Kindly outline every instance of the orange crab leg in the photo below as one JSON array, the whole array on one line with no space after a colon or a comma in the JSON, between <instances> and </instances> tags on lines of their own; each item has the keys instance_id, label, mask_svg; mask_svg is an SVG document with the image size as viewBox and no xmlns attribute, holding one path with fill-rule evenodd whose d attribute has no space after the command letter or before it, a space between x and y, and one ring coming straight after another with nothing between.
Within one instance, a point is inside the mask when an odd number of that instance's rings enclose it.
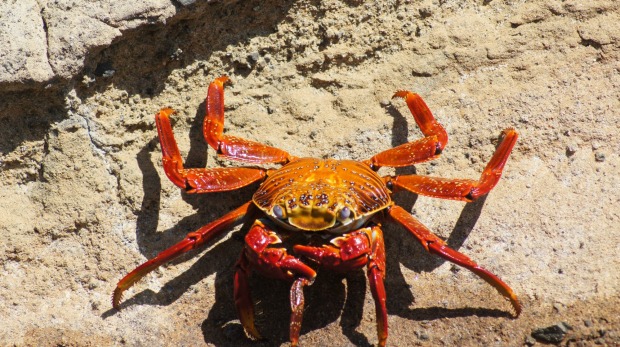
<instances>
[{"instance_id":1,"label":"orange crab leg","mask_svg":"<svg viewBox=\"0 0 620 347\"><path fill-rule=\"evenodd\" d=\"M393 185L393 191L403 190L407 190L417 194L428 196L448 199L459 200L470 202L489 193L492 188L497 184L501 176L505 164L517 140L518 136L514 129L508 129L503 131L503 138L496 150L493 156L483 171L478 181L465 179L450 179L412 175L397 176L396 178L388 177L386 179L388 185Z\"/></svg>"},{"instance_id":2,"label":"orange crab leg","mask_svg":"<svg viewBox=\"0 0 620 347\"><path fill-rule=\"evenodd\" d=\"M448 247L445 242L432 233L431 231L415 218L402 208L398 206L394 206L389 209L389 215L396 221L408 230L422 245L428 252L435 254L451 262L461 266L471 271L498 290L498 292L511 301L517 317L521 312L521 304L512 289L498 277L489 271L481 267L468 257L461 253Z\"/></svg>"},{"instance_id":3,"label":"orange crab leg","mask_svg":"<svg viewBox=\"0 0 620 347\"><path fill-rule=\"evenodd\" d=\"M269 163L276 163L285 164L293 158L285 151L256 142L223 134L224 122L224 83L229 80L227 76L221 76L213 81L209 86L206 101L206 113L203 125L203 134L206 141L220 155L235 160L258 164Z\"/></svg>"},{"instance_id":4,"label":"orange crab leg","mask_svg":"<svg viewBox=\"0 0 620 347\"><path fill-rule=\"evenodd\" d=\"M199 193L227 191L237 189L248 185L265 177L265 170L256 168L211 168L207 169L203 168L189 169L184 168L180 152L176 143L170 122L170 116L176 112L171 109L165 107L156 115L155 119L162 151L162 159L164 170L168 178L176 185L184 189L189 193Z\"/></svg>"},{"instance_id":5,"label":"orange crab leg","mask_svg":"<svg viewBox=\"0 0 620 347\"><path fill-rule=\"evenodd\" d=\"M424 138L398 146L380 153L372 157L369 161L372 166L377 169L382 166L397 167L404 167L434 159L440 154L447 144L448 138L447 133L443 127L436 120L428 107L419 95L408 91L399 91L394 94L393 98L400 97L405 100L419 128L425 136Z\"/></svg>"},{"instance_id":6,"label":"orange crab leg","mask_svg":"<svg viewBox=\"0 0 620 347\"><path fill-rule=\"evenodd\" d=\"M378 346L385 346L388 334L388 327L386 301L386 294L383 281L385 274L385 252L383 234L378 225L358 230L332 240L335 246L329 245L318 247L299 245L294 245L294 251L316 262L326 268L344 272L360 268L366 264L371 292L375 303L378 339Z\"/></svg>"},{"instance_id":7,"label":"orange crab leg","mask_svg":"<svg viewBox=\"0 0 620 347\"><path fill-rule=\"evenodd\" d=\"M220 234L224 230L242 218L251 211L252 202L248 202L220 218L202 227L196 231L187 234L185 239L171 247L161 252L155 257L142 264L128 274L119 281L113 293L112 302L114 308L120 309L120 303L123 292L129 288L147 274L167 262L183 254L204 244Z\"/></svg>"}]
</instances>

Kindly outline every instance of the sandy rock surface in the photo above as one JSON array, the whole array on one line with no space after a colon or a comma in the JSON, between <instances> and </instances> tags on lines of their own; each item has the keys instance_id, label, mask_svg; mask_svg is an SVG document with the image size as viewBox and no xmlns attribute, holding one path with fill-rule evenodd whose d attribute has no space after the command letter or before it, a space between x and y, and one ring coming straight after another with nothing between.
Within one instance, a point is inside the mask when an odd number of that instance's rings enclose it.
<instances>
[{"instance_id":1,"label":"sandy rock surface","mask_svg":"<svg viewBox=\"0 0 620 347\"><path fill-rule=\"evenodd\" d=\"M118 280L138 265L182 239L187 234L249 200L257 185L228 193L193 195L183 193L165 177L153 115L164 106L178 110L172 124L187 167L214 167L240 165L216 158L201 136L207 83L225 73L232 78L226 89L226 132L281 148L296 156L363 160L382 150L422 137L403 100L390 100L395 90L413 90L422 95L451 138L440 159L410 168L379 170L381 175L414 173L452 178L477 178L493 152L502 129L513 127L521 134L497 187L485 198L469 204L398 193L393 198L447 242L508 282L523 302L523 314L514 320L510 306L494 289L468 271L428 254L403 228L387 223L384 227L388 257L386 282L390 329L389 345L514 346L541 344L531 332L551 325L563 332L560 344L573 346L620 345L620 155L620 4L615 1L331 1L246 1L214 3L203 1L138 1L123 6L114 1L21 1L0 3L0 120L0 269L0 346L196 346L267 346L288 344L288 284L253 276L251 283L260 310L259 327L268 342L254 343L245 338L234 309L232 276L246 229L241 224L209 246L163 266L127 291L121 312L111 308L110 296ZM377 344L373 302L363 271L340 276L324 271L307 291L301 346L367 346Z\"/></svg>"}]
</instances>

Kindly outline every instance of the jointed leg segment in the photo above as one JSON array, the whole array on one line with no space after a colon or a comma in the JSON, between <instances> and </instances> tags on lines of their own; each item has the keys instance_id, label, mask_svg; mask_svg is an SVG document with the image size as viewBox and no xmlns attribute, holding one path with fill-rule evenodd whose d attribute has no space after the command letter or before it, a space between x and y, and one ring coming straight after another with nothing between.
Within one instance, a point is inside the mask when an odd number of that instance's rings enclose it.
<instances>
[{"instance_id":1,"label":"jointed leg segment","mask_svg":"<svg viewBox=\"0 0 620 347\"><path fill-rule=\"evenodd\" d=\"M436 120L428 107L419 95L408 91L399 91L394 94L394 98L399 97L404 98L415 120L425 137L421 139L401 145L391 149L382 152L372 157L369 161L373 168L377 169L382 166L397 167L409 166L436 158L446 146L448 139L446 131Z\"/></svg>"},{"instance_id":2,"label":"jointed leg segment","mask_svg":"<svg viewBox=\"0 0 620 347\"><path fill-rule=\"evenodd\" d=\"M392 206L389 211L390 217L407 229L422 245L426 250L460 266L464 267L477 275L495 288L505 297L510 300L517 317L521 311L521 305L518 299L510 287L498 277L489 271L480 266L468 257L461 253L448 247L445 242L436 236L420 222L399 206Z\"/></svg>"},{"instance_id":3,"label":"jointed leg segment","mask_svg":"<svg viewBox=\"0 0 620 347\"><path fill-rule=\"evenodd\" d=\"M460 200L470 202L489 193L492 188L497 184L501 176L505 164L517 140L518 136L514 129L508 129L503 131L503 138L489 162L483 171L479 180L459 179L451 179L413 175L406 175L394 177L386 177L386 183L393 185L393 191L403 190L407 190L417 194L434 197L456 200Z\"/></svg>"},{"instance_id":4,"label":"jointed leg segment","mask_svg":"<svg viewBox=\"0 0 620 347\"><path fill-rule=\"evenodd\" d=\"M163 251L156 256L136 268L119 281L113 293L112 302L114 308L119 309L123 292L129 288L151 271L184 253L196 248L211 240L233 224L241 219L248 213L252 205L252 201L247 203L218 219L187 235L185 239L173 246Z\"/></svg>"},{"instance_id":5,"label":"jointed leg segment","mask_svg":"<svg viewBox=\"0 0 620 347\"><path fill-rule=\"evenodd\" d=\"M316 272L297 258L287 253L286 249L271 247L282 242L275 232L258 219L249 231L245 238L246 245L237 264L237 270L235 274L235 284L234 295L238 313L241 322L246 332L255 339L261 339L261 335L256 329L254 321L254 309L252 304L248 278L253 269L269 278L289 280L293 281L290 294L291 309L290 338L292 346L297 345L303 314L304 302L303 287L312 284L316 276Z\"/></svg>"},{"instance_id":6,"label":"jointed leg segment","mask_svg":"<svg viewBox=\"0 0 620 347\"><path fill-rule=\"evenodd\" d=\"M170 122L170 116L175 113L172 109L167 108L161 110L156 116L156 124L162 151L162 159L164 171L169 179L176 185L184 189L189 193L202 193L227 191L237 189L248 185L265 177L265 170L256 168L211 168L207 169L203 168L185 169L183 163L180 153L173 134Z\"/></svg>"},{"instance_id":7,"label":"jointed leg segment","mask_svg":"<svg viewBox=\"0 0 620 347\"><path fill-rule=\"evenodd\" d=\"M285 151L256 142L223 134L224 122L224 85L228 78L227 76L222 76L213 81L209 87L206 102L206 107L207 111L203 125L203 132L205 139L212 148L220 155L235 160L258 164L265 163L276 163L285 164L293 158Z\"/></svg>"}]
</instances>

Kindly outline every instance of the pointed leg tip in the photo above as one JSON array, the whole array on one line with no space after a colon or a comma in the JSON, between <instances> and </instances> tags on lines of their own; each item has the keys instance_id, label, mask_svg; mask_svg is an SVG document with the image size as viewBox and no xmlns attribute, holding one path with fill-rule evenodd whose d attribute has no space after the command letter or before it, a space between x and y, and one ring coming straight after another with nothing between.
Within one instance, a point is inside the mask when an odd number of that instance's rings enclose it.
<instances>
[{"instance_id":1,"label":"pointed leg tip","mask_svg":"<svg viewBox=\"0 0 620 347\"><path fill-rule=\"evenodd\" d=\"M247 337L251 340L255 342L264 342L268 340L262 336L255 327L248 328L244 327L244 331Z\"/></svg>"},{"instance_id":2,"label":"pointed leg tip","mask_svg":"<svg viewBox=\"0 0 620 347\"><path fill-rule=\"evenodd\" d=\"M171 108L167 107L163 108L156 114L156 117L168 117L171 115L176 114L176 111Z\"/></svg>"},{"instance_id":3,"label":"pointed leg tip","mask_svg":"<svg viewBox=\"0 0 620 347\"><path fill-rule=\"evenodd\" d=\"M515 298L516 299L512 302L515 313L514 318L518 318L522 312L522 307L519 301Z\"/></svg>"},{"instance_id":4,"label":"pointed leg tip","mask_svg":"<svg viewBox=\"0 0 620 347\"><path fill-rule=\"evenodd\" d=\"M395 93L392 97L392 99L397 98L401 98L406 99L407 95L411 93L412 94L410 91L402 90L400 90L396 92Z\"/></svg>"},{"instance_id":5,"label":"pointed leg tip","mask_svg":"<svg viewBox=\"0 0 620 347\"><path fill-rule=\"evenodd\" d=\"M112 305L114 309L119 310L120 310L120 304L122 300L123 292L124 291L117 287L114 291L112 297Z\"/></svg>"},{"instance_id":6,"label":"pointed leg tip","mask_svg":"<svg viewBox=\"0 0 620 347\"><path fill-rule=\"evenodd\" d=\"M508 128L503 130L501 135L505 138L508 137L518 137L518 135L517 131L513 128Z\"/></svg>"},{"instance_id":7,"label":"pointed leg tip","mask_svg":"<svg viewBox=\"0 0 620 347\"><path fill-rule=\"evenodd\" d=\"M223 75L215 79L215 82L217 82L223 85L228 81L229 81L229 77L227 75Z\"/></svg>"}]
</instances>

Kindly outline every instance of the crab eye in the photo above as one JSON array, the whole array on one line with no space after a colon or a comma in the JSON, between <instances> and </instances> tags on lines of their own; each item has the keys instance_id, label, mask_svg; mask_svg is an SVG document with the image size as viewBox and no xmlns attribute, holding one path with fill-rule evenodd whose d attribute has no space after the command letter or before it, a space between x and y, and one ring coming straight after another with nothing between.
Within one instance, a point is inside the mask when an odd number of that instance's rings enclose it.
<instances>
[{"instance_id":1,"label":"crab eye","mask_svg":"<svg viewBox=\"0 0 620 347\"><path fill-rule=\"evenodd\" d=\"M279 219L283 219L284 217L284 212L281 206L277 205L273 207L273 212L275 216Z\"/></svg>"},{"instance_id":2,"label":"crab eye","mask_svg":"<svg viewBox=\"0 0 620 347\"><path fill-rule=\"evenodd\" d=\"M344 207L344 208L340 210L339 215L339 220L345 220L349 218L351 213L350 209L348 207Z\"/></svg>"}]
</instances>

